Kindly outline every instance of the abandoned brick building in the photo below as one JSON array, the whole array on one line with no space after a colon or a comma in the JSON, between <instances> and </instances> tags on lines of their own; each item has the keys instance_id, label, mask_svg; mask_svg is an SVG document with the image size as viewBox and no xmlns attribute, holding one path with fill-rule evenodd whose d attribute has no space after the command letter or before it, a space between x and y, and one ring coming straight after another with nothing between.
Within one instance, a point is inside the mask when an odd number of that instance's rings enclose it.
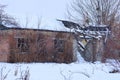
<instances>
[{"instance_id":1,"label":"abandoned brick building","mask_svg":"<svg viewBox=\"0 0 120 80\"><path fill-rule=\"evenodd\" d=\"M73 48L74 44L74 39L73 34L69 32L59 31L43 30L35 29L17 28L9 28L2 25L1 24L0 31L0 61L3 62L52 62L65 63L69 63L75 61L76 59Z\"/></svg>"}]
</instances>

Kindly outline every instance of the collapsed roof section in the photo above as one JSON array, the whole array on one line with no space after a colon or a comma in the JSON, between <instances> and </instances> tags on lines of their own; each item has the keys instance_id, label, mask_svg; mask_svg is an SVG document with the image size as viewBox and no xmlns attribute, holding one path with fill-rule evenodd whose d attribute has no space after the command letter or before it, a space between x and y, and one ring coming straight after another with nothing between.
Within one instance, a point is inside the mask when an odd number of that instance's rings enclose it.
<instances>
[{"instance_id":1,"label":"collapsed roof section","mask_svg":"<svg viewBox=\"0 0 120 80\"><path fill-rule=\"evenodd\" d=\"M83 30L83 28L78 24L74 22L70 21L62 20L57 20L60 21L64 24L65 27L72 29L79 29Z\"/></svg>"},{"instance_id":2,"label":"collapsed roof section","mask_svg":"<svg viewBox=\"0 0 120 80\"><path fill-rule=\"evenodd\" d=\"M105 35L109 33L110 32L109 27L110 26L104 25L91 25L84 28L82 27L77 23L75 23L71 21L61 20L57 20L60 21L64 24L64 26L68 28L73 29L77 32L79 32L83 34L86 34L86 36L93 35L100 36L101 35Z\"/></svg>"}]
</instances>

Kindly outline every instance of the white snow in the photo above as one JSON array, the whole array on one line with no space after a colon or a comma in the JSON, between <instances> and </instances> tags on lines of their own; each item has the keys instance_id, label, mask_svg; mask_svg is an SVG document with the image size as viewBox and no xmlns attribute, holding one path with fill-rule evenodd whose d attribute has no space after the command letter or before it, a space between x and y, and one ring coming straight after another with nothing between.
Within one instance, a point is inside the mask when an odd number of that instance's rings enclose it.
<instances>
[{"instance_id":1,"label":"white snow","mask_svg":"<svg viewBox=\"0 0 120 80\"><path fill-rule=\"evenodd\" d=\"M110 64L104 63L105 64L98 62L94 63L82 62L77 63L75 62L76 63L66 64L60 63L62 64L54 63L13 63L15 64L7 63L0 63L0 80L2 80L3 77L7 74L6 78L3 80L23 80L21 79L20 78L25 76L27 74L28 77L29 75L29 80L120 80L120 73L109 73L113 68L113 66L108 65Z\"/></svg>"},{"instance_id":2,"label":"white snow","mask_svg":"<svg viewBox=\"0 0 120 80\"><path fill-rule=\"evenodd\" d=\"M28 76L29 79L26 80L120 80L120 73L108 73L111 71L116 68L113 67L115 66L110 65L107 63L102 63L98 62L94 63L85 62L84 60L78 52L76 52L77 54L77 62L71 63L72 64L55 63L12 63L0 63L0 80L23 80L24 77ZM40 29L54 30L59 31L69 31L69 29L65 28L64 25L59 22L55 20L42 20L40 27Z\"/></svg>"},{"instance_id":3,"label":"white snow","mask_svg":"<svg viewBox=\"0 0 120 80\"><path fill-rule=\"evenodd\" d=\"M56 20L58 19L51 19L47 18L43 17L45 18L41 18L39 27L38 28L38 23L34 24L32 24L32 23L27 25L27 27L23 26L20 26L23 28L36 29L48 30L57 31L61 31L70 32L71 30L70 29L65 27L62 22L58 21ZM31 25L33 26L28 26Z\"/></svg>"},{"instance_id":4,"label":"white snow","mask_svg":"<svg viewBox=\"0 0 120 80\"><path fill-rule=\"evenodd\" d=\"M69 31L70 33L70 29L66 28L62 23L63 22L58 21L55 19L48 19L46 18L45 20L45 18L41 20L40 30L41 29L51 30L58 31Z\"/></svg>"},{"instance_id":5,"label":"white snow","mask_svg":"<svg viewBox=\"0 0 120 80\"><path fill-rule=\"evenodd\" d=\"M107 63L102 63L98 62L94 63L85 62L84 60L78 52L76 52L77 54L77 62L71 63L72 64L55 63L12 63L0 63L0 80L25 80L21 78L28 77L28 79L26 80L120 80L120 73L108 73L111 71L116 68L113 67L115 66L110 65ZM64 25L59 22L55 20L48 20L44 19L46 20L42 20L40 27L40 29L54 30L59 31L69 31L69 29L65 28Z\"/></svg>"}]
</instances>

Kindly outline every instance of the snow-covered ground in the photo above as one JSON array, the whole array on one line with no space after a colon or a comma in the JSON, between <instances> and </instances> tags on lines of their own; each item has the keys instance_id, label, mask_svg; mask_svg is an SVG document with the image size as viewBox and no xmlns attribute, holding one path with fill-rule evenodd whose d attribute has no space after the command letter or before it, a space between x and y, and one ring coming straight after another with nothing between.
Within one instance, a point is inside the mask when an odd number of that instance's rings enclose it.
<instances>
[{"instance_id":1,"label":"snow-covered ground","mask_svg":"<svg viewBox=\"0 0 120 80\"><path fill-rule=\"evenodd\" d=\"M120 73L109 73L116 68L113 66L107 63L102 63L98 62L94 63L95 64L89 62L85 62L79 54L78 57L78 61L70 64L56 63L12 63L0 63L0 80L120 80ZM45 21L43 19L44 24L42 23L40 27L40 29L52 30L61 31L70 31L70 30L64 27L64 25L59 22L55 20ZM28 78L29 79L24 79L24 78Z\"/></svg>"},{"instance_id":2,"label":"snow-covered ground","mask_svg":"<svg viewBox=\"0 0 120 80\"><path fill-rule=\"evenodd\" d=\"M111 66L107 63L103 63L97 62L93 64L94 63L84 62L74 62L76 63L66 64L60 63L62 64L54 63L12 63L14 64L10 63L0 63L0 80L25 80L21 78L24 78L25 76L29 78L29 80L120 80L120 73L108 73L113 70L113 66ZM5 77L5 79L1 79L3 78Z\"/></svg>"}]
</instances>

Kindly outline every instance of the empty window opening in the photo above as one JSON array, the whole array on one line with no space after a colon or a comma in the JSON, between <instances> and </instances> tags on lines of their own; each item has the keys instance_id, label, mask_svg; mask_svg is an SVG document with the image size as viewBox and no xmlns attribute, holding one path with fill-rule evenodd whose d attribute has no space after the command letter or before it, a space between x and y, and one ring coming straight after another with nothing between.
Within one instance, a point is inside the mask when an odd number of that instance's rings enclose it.
<instances>
[{"instance_id":1,"label":"empty window opening","mask_svg":"<svg viewBox=\"0 0 120 80\"><path fill-rule=\"evenodd\" d=\"M119 58L120 56L120 51L119 53Z\"/></svg>"},{"instance_id":2,"label":"empty window opening","mask_svg":"<svg viewBox=\"0 0 120 80\"><path fill-rule=\"evenodd\" d=\"M21 52L27 52L29 50L28 39L22 38L18 38L17 41L17 48L19 48Z\"/></svg>"},{"instance_id":3,"label":"empty window opening","mask_svg":"<svg viewBox=\"0 0 120 80\"><path fill-rule=\"evenodd\" d=\"M54 41L54 47L57 52L64 52L65 41L64 40L56 39Z\"/></svg>"}]
</instances>

